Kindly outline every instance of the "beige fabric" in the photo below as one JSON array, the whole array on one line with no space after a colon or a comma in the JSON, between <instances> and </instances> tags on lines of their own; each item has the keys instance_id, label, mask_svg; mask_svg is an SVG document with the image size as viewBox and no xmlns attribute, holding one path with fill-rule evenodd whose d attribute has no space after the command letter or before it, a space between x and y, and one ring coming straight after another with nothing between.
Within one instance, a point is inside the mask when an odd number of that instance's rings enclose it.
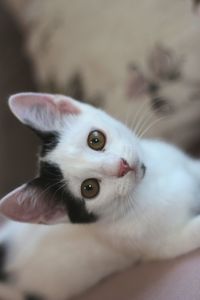
<instances>
[{"instance_id":1,"label":"beige fabric","mask_svg":"<svg viewBox=\"0 0 200 300\"><path fill-rule=\"evenodd\" d=\"M111 0L107 1L91 0L78 1L62 0L34 0L30 1L22 0L4 0L16 15L27 35L26 48L35 66L36 76L41 89L54 92L69 93L104 107L107 111L132 125L139 106L143 106L140 112L141 131L153 123L155 125L145 133L149 136L165 138L189 150L196 142L200 133L200 93L199 89L200 75L200 33L199 18L194 12L191 0L147 0L135 1L129 0L119 1ZM149 67L149 57L156 54L156 43L160 43L177 55L180 65L181 77L177 80L163 80L154 74L155 68ZM129 75L126 67L130 64L136 64L146 79L160 84L160 90L154 95L147 93L129 98L126 94L126 82ZM156 111L152 98L161 97L167 102L161 105L161 112ZM156 121L165 114L168 118ZM172 107L167 114L168 107Z\"/></svg>"}]
</instances>

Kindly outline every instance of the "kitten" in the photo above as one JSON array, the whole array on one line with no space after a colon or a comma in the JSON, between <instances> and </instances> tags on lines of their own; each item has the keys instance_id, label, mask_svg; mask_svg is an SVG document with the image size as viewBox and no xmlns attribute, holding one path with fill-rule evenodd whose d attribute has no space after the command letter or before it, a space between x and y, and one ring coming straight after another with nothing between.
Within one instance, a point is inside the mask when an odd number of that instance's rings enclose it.
<instances>
[{"instance_id":1,"label":"kitten","mask_svg":"<svg viewBox=\"0 0 200 300\"><path fill-rule=\"evenodd\" d=\"M0 299L30 299L28 295L34 294L48 300L64 300L78 294L96 283L105 276L129 266L139 259L146 260L172 258L192 250L200 246L199 234L200 230L200 202L199 198L200 186L200 162L189 157L173 146L154 140L141 140L128 128L102 111L91 106L61 95L23 93L10 96L9 104L12 111L20 121L35 131L42 141L41 153L39 159L39 171L36 178L18 188L3 198L0 203L0 212L16 222L10 221L1 229L1 251L5 256L5 264L0 267L6 284L0 284ZM58 224L53 226L41 224Z\"/></svg>"}]
</instances>

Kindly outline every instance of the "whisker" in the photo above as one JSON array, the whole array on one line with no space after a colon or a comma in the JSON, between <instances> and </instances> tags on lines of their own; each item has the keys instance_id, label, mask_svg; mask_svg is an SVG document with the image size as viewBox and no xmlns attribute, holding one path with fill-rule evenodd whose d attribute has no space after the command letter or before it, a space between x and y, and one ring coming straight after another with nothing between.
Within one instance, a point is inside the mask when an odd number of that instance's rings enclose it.
<instances>
[{"instance_id":1,"label":"whisker","mask_svg":"<svg viewBox=\"0 0 200 300\"><path fill-rule=\"evenodd\" d=\"M144 108L147 104L147 102L145 101L143 101L142 104L141 103L137 110L135 116L134 115L136 122L139 116L140 117L141 112L145 109Z\"/></svg>"},{"instance_id":2,"label":"whisker","mask_svg":"<svg viewBox=\"0 0 200 300\"><path fill-rule=\"evenodd\" d=\"M53 198L54 199L56 195L57 192L65 187L65 183L60 186L58 188L54 193L51 198L52 199ZM62 192L63 194L63 191Z\"/></svg>"},{"instance_id":3,"label":"whisker","mask_svg":"<svg viewBox=\"0 0 200 300\"><path fill-rule=\"evenodd\" d=\"M133 202L134 202L133 199L134 201L133 195L131 196L132 195L128 195L128 210L132 210L134 205Z\"/></svg>"},{"instance_id":4,"label":"whisker","mask_svg":"<svg viewBox=\"0 0 200 300\"><path fill-rule=\"evenodd\" d=\"M63 178L62 180L60 180L51 185L49 185L45 190L41 190L43 191L41 192L37 195L37 198L41 197L42 195L48 192L48 190L55 186L59 184L61 184L65 182Z\"/></svg>"},{"instance_id":5,"label":"whisker","mask_svg":"<svg viewBox=\"0 0 200 300\"><path fill-rule=\"evenodd\" d=\"M164 117L161 117L155 120L145 129L143 131L140 135L139 138L142 138L154 125L155 127L155 123L156 124L162 120L166 118L166 116L162 116Z\"/></svg>"},{"instance_id":6,"label":"whisker","mask_svg":"<svg viewBox=\"0 0 200 300\"><path fill-rule=\"evenodd\" d=\"M133 120L134 122L132 124L132 128L134 124L134 128L138 126L137 125L141 118L141 113L143 113L144 108L147 103L146 102L145 100L138 108L135 115L133 116L134 120ZM135 121L135 125L134 123ZM136 132L136 129L135 130Z\"/></svg>"},{"instance_id":7,"label":"whisker","mask_svg":"<svg viewBox=\"0 0 200 300\"><path fill-rule=\"evenodd\" d=\"M150 111L150 114L145 117L147 118L144 118L143 123L141 122L139 129L138 127L137 135L140 136L144 129L149 125L152 120L153 122L152 118L154 117L154 112Z\"/></svg>"},{"instance_id":8,"label":"whisker","mask_svg":"<svg viewBox=\"0 0 200 300\"><path fill-rule=\"evenodd\" d=\"M142 127L144 122L146 122L146 118L150 112L152 116L153 114L153 113L150 109L149 107L145 107L147 108L143 111L141 111L141 114L137 121L137 122L134 126L134 131L136 135L140 135L137 133L141 130L141 126ZM133 129L133 126L132 127Z\"/></svg>"}]
</instances>

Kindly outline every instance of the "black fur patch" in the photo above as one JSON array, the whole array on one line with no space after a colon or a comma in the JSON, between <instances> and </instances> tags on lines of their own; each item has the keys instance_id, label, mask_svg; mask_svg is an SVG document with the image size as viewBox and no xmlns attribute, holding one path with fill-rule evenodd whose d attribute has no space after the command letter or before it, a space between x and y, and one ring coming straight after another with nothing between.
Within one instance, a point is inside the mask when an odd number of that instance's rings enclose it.
<instances>
[{"instance_id":1,"label":"black fur patch","mask_svg":"<svg viewBox=\"0 0 200 300\"><path fill-rule=\"evenodd\" d=\"M61 171L58 166L51 163L45 162L41 162L40 167L40 176L32 181L28 185L33 187L37 187L43 190L48 190L49 193L54 196L52 201L60 202L66 207L66 211L72 223L88 223L93 222L97 220L97 216L93 214L88 212L86 208L84 199L74 197L67 187L67 182L64 188L63 185L63 176ZM48 205L52 205L51 203Z\"/></svg>"},{"instance_id":2,"label":"black fur patch","mask_svg":"<svg viewBox=\"0 0 200 300\"><path fill-rule=\"evenodd\" d=\"M27 127L28 127L39 137L42 142L42 144L40 154L43 157L50 151L54 149L58 143L59 139L59 133L56 131L41 131L35 128L35 127L29 120L25 120Z\"/></svg>"},{"instance_id":3,"label":"black fur patch","mask_svg":"<svg viewBox=\"0 0 200 300\"><path fill-rule=\"evenodd\" d=\"M58 143L59 139L59 135L56 131L52 132L44 132L36 131L36 133L42 141L41 151L40 153L43 158L47 153L55 148Z\"/></svg>"},{"instance_id":4,"label":"black fur patch","mask_svg":"<svg viewBox=\"0 0 200 300\"><path fill-rule=\"evenodd\" d=\"M26 293L24 296L24 300L45 300L44 297L42 297L36 294L30 293Z\"/></svg>"},{"instance_id":5,"label":"black fur patch","mask_svg":"<svg viewBox=\"0 0 200 300\"><path fill-rule=\"evenodd\" d=\"M3 282L7 281L9 277L7 273L5 272L4 267L5 269L6 258L7 246L4 244L0 244L0 281Z\"/></svg>"}]
</instances>

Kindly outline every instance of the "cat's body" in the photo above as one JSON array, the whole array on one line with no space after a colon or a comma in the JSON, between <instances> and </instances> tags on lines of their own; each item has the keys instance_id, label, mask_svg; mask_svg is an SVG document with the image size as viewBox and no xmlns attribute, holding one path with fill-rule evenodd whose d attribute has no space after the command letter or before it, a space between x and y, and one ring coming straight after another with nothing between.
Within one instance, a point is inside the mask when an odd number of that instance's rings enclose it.
<instances>
[{"instance_id":1,"label":"cat's body","mask_svg":"<svg viewBox=\"0 0 200 300\"><path fill-rule=\"evenodd\" d=\"M40 174L34 181L10 194L1 202L0 209L4 214L16 220L38 223L56 223L64 220L82 224L34 225L10 222L1 230L1 245L6 245L7 253L5 272L15 277L6 288L13 288L15 294L19 290L19 299L24 299L26 293L35 293L51 300L64 300L90 287L106 276L131 265L136 261L141 260L172 258L192 250L200 246L199 234L200 230L200 164L174 147L162 142L151 140L140 140L128 129L102 112L84 104L80 104L63 96L22 94L11 99L11 108L21 121L33 127L44 138L44 132L48 133L54 129L60 132L57 143L47 143L43 149L40 161ZM104 133L103 146L97 150L89 136L97 129ZM89 184L84 185L87 178L91 179L90 183L97 192L91 197ZM55 174L59 178L59 185L55 180ZM81 199L81 193L88 196ZM0 285L0 299L1 291L5 292ZM96 186L95 178L99 178ZM65 187L61 184L65 179ZM63 117L68 120L63 122ZM98 136L101 142L102 136Z\"/></svg>"}]
</instances>

